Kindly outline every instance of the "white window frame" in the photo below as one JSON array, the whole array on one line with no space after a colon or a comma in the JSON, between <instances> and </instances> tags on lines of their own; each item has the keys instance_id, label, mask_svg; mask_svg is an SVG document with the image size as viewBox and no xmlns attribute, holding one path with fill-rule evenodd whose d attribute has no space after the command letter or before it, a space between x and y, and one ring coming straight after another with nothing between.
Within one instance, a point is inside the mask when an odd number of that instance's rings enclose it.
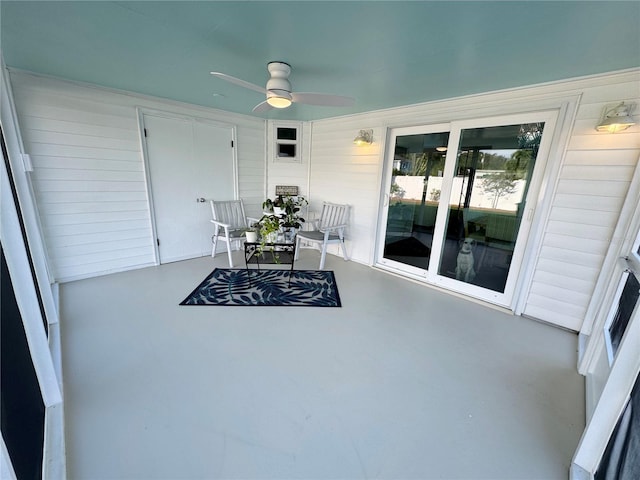
<instances>
[{"instance_id":1,"label":"white window frame","mask_svg":"<svg viewBox=\"0 0 640 480\"><path fill-rule=\"evenodd\" d=\"M635 275L640 282L640 270L631 267L632 263L631 256L620 260L629 265L622 273L613 301L603 328L603 334L609 363L609 367L613 365L616 354L613 349L613 346L610 329L616 314L619 308L619 302L628 279L630 275ZM634 311L631 315L631 318L636 314L635 310L638 310L640 302L637 302ZM623 335L623 337L625 336L629 325L628 324ZM640 233L637 238L640 239ZM636 239L636 244L639 242ZM629 321L631 324L631 319Z\"/></svg>"},{"instance_id":2,"label":"white window frame","mask_svg":"<svg viewBox=\"0 0 640 480\"><path fill-rule=\"evenodd\" d=\"M298 122L273 122L273 154L274 162L295 163L301 163L302 159L302 124ZM278 130L282 128L295 129L296 133L296 140L280 139L278 137ZM279 145L293 145L295 148L295 154L293 157L289 156L279 156Z\"/></svg>"},{"instance_id":3,"label":"white window frame","mask_svg":"<svg viewBox=\"0 0 640 480\"><path fill-rule=\"evenodd\" d=\"M18 202L14 198L8 173L3 159L0 171L1 193L0 235L19 310L21 314L26 337L45 408L45 435L43 449L43 478L66 478L66 471L62 385L62 374L57 299L54 295L57 285L51 285L46 258L46 251L40 232L40 227L28 175L30 169L28 158L25 153L14 104L9 76L3 61L0 61L1 73L0 90L1 122ZM3 439L1 472L11 463ZM31 249L35 278L30 269L27 248ZM22 233L18 211L22 214L26 237ZM44 306L44 318L38 302L38 290ZM43 321L48 322L48 335L44 332Z\"/></svg>"}]
</instances>

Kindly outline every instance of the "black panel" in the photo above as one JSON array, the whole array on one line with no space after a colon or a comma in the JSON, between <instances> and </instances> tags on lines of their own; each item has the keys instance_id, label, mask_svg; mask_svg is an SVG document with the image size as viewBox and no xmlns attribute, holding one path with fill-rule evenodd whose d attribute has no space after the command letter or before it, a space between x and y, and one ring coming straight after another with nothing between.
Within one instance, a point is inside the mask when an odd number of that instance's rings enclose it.
<instances>
[{"instance_id":1,"label":"black panel","mask_svg":"<svg viewBox=\"0 0 640 480\"><path fill-rule=\"evenodd\" d=\"M294 144L277 144L277 156L281 158L287 157L294 158L296 157L296 145Z\"/></svg>"},{"instance_id":2,"label":"black panel","mask_svg":"<svg viewBox=\"0 0 640 480\"><path fill-rule=\"evenodd\" d=\"M4 162L16 208L16 213L17 213L28 259L30 269L34 284L42 319L45 332L48 336L48 325L43 302L40 291L37 284L37 279L33 260L29 246L24 219L21 210L19 206L20 204L10 163L8 153L2 128L0 128L0 145L2 150Z\"/></svg>"},{"instance_id":3,"label":"black panel","mask_svg":"<svg viewBox=\"0 0 640 480\"><path fill-rule=\"evenodd\" d=\"M297 129L295 128L278 127L277 130L277 139L280 140L286 140L295 141L297 138Z\"/></svg>"},{"instance_id":4,"label":"black panel","mask_svg":"<svg viewBox=\"0 0 640 480\"><path fill-rule=\"evenodd\" d=\"M594 476L595 480L640 480L640 375L636 380L634 387L631 393L629 402L620 417L604 453L597 471Z\"/></svg>"},{"instance_id":5,"label":"black panel","mask_svg":"<svg viewBox=\"0 0 640 480\"><path fill-rule=\"evenodd\" d=\"M630 273L628 277L619 300L617 310L613 321L609 329L614 356L621 342L628 325L633 312L640 296L640 284L633 273Z\"/></svg>"},{"instance_id":6,"label":"black panel","mask_svg":"<svg viewBox=\"0 0 640 480\"><path fill-rule=\"evenodd\" d=\"M38 382L28 346L24 329L2 247L1 248L1 276L0 369L0 405L2 434L18 480L41 479L42 475L45 411Z\"/></svg>"}]
</instances>

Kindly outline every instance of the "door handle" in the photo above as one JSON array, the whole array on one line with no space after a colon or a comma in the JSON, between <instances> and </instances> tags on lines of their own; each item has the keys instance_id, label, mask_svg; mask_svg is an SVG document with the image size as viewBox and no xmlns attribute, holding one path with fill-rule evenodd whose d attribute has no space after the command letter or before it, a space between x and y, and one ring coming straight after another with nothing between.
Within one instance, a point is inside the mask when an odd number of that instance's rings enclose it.
<instances>
[{"instance_id":1,"label":"door handle","mask_svg":"<svg viewBox=\"0 0 640 480\"><path fill-rule=\"evenodd\" d=\"M206 201L205 198L201 197L199 198L198 199L197 197L196 202L200 203L204 203Z\"/></svg>"}]
</instances>

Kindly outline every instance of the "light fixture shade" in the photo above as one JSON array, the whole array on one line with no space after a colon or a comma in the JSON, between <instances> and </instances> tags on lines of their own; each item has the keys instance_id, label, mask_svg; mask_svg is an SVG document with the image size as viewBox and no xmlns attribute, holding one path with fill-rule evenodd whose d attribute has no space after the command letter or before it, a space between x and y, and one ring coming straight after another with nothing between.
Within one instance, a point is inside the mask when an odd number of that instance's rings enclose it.
<instances>
[{"instance_id":1,"label":"light fixture shade","mask_svg":"<svg viewBox=\"0 0 640 480\"><path fill-rule=\"evenodd\" d=\"M292 102L292 98L290 93L284 90L267 90L267 103L275 108L286 108L290 106Z\"/></svg>"},{"instance_id":2,"label":"light fixture shade","mask_svg":"<svg viewBox=\"0 0 640 480\"><path fill-rule=\"evenodd\" d=\"M373 141L373 130L360 130L360 131L358 135L354 140L354 144L358 145L359 146L366 145L370 145Z\"/></svg>"},{"instance_id":3,"label":"light fixture shade","mask_svg":"<svg viewBox=\"0 0 640 480\"><path fill-rule=\"evenodd\" d=\"M596 126L596 130L600 132L605 132L614 133L625 130L636 123L634 119L631 117L630 112L632 108L632 105L627 105L623 102L612 108L605 107L605 109L602 121Z\"/></svg>"}]
</instances>

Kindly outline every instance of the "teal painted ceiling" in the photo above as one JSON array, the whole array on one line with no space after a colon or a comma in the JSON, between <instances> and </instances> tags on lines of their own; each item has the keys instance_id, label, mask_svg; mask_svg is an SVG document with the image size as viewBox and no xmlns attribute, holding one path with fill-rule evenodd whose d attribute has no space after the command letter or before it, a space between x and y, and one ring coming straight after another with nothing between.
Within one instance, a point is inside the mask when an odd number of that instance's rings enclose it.
<instances>
[{"instance_id":1,"label":"teal painted ceiling","mask_svg":"<svg viewBox=\"0 0 640 480\"><path fill-rule=\"evenodd\" d=\"M270 61L284 61L292 65L291 81L294 91L330 93L354 97L357 105L346 108L294 105L284 110L274 110L259 116L276 119L312 120L502 89L640 66L640 1L520 1L447 1L236 1L230 2L208 1L0 1L0 6L1 35L0 44L5 62L9 67L246 114L264 98L261 94L210 76L209 71L220 71L264 87L269 76L265 65Z\"/></svg>"}]
</instances>

